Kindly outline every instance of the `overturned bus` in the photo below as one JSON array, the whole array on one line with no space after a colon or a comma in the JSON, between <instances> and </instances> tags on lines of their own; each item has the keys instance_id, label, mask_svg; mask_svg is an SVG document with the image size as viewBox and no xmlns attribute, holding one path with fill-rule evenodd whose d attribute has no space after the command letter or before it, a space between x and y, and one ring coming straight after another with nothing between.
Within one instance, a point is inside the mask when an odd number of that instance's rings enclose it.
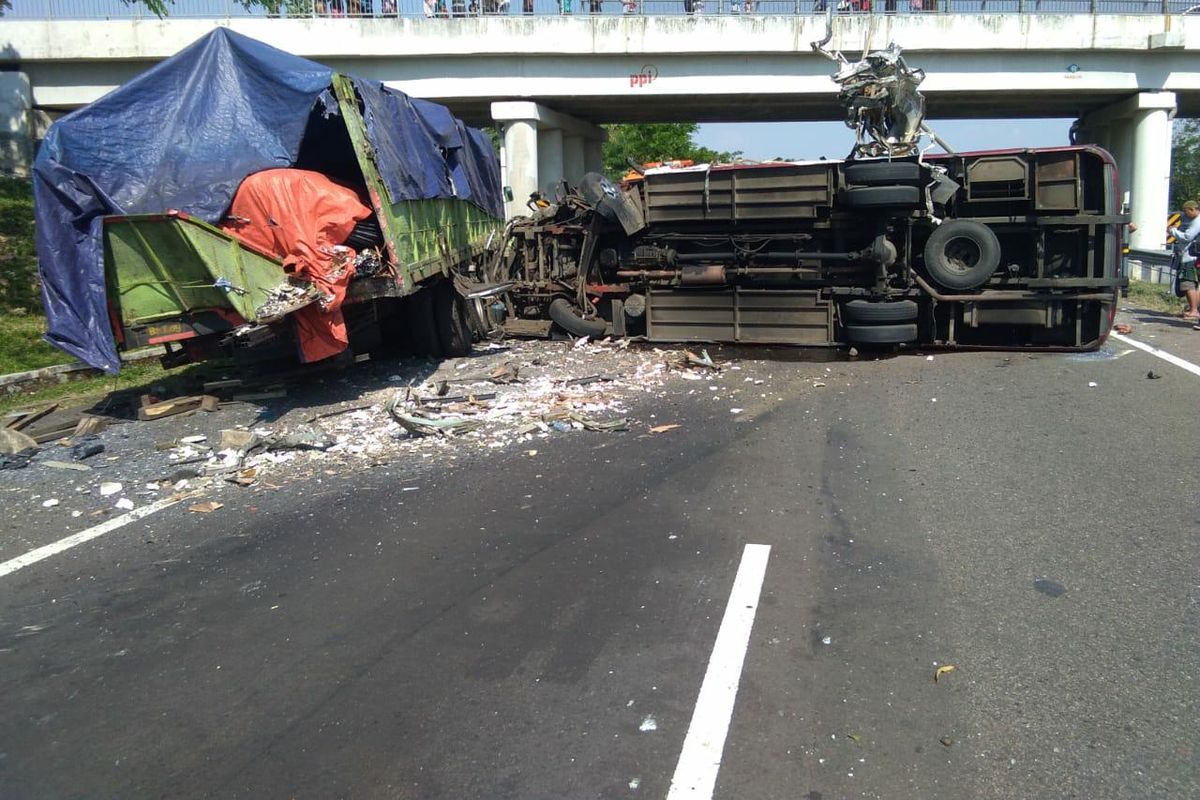
<instances>
[{"instance_id":1,"label":"overturned bus","mask_svg":"<svg viewBox=\"0 0 1200 800\"><path fill-rule=\"evenodd\" d=\"M50 342L97 368L116 373L121 349L163 344L169 366L229 354L312 362L388 340L407 342L409 350L436 355L469 352L474 321L455 284L470 275L489 238L502 224L499 161L489 137L454 118L446 108L345 74L220 28L103 98L56 122L47 134L34 168L38 250Z\"/></svg>"},{"instance_id":2,"label":"overturned bus","mask_svg":"<svg viewBox=\"0 0 1200 800\"><path fill-rule=\"evenodd\" d=\"M805 345L1096 348L1107 336L1123 281L1120 269L1123 227L1128 220L1119 210L1115 166L1109 154L1092 146L945 155L654 169L620 187L593 173L549 206L510 224L488 267L490 280L512 284L507 300L508 328L529 333L553 324L575 335L639 334L653 341L711 341Z\"/></svg>"}]
</instances>

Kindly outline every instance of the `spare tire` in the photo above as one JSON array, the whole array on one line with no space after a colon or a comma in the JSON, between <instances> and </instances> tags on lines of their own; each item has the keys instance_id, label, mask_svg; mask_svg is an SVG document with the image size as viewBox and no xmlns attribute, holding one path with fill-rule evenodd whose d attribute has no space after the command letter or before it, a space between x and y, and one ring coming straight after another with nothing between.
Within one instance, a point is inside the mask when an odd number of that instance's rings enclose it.
<instances>
[{"instance_id":1,"label":"spare tire","mask_svg":"<svg viewBox=\"0 0 1200 800\"><path fill-rule=\"evenodd\" d=\"M953 290L973 290L985 284L999 265L1001 257L1000 244L994 232L985 225L973 220L954 219L944 222L929 236L924 249L925 268L931 278L943 287Z\"/></svg>"},{"instance_id":2,"label":"spare tire","mask_svg":"<svg viewBox=\"0 0 1200 800\"><path fill-rule=\"evenodd\" d=\"M882 324L910 322L917 320L918 306L914 301L908 300L873 302L857 298L842 305L843 319L848 323Z\"/></svg>"},{"instance_id":3,"label":"spare tire","mask_svg":"<svg viewBox=\"0 0 1200 800\"><path fill-rule=\"evenodd\" d=\"M560 297L552 301L549 307L549 315L552 321L568 332L576 336L585 336L594 337L603 335L607 329L607 323L603 320L586 320L577 314L573 306L567 299Z\"/></svg>"},{"instance_id":4,"label":"spare tire","mask_svg":"<svg viewBox=\"0 0 1200 800\"><path fill-rule=\"evenodd\" d=\"M878 325L849 325L843 326L843 337L846 342L852 344L860 344L891 345L915 342L918 337L917 324Z\"/></svg>"},{"instance_id":5,"label":"spare tire","mask_svg":"<svg viewBox=\"0 0 1200 800\"><path fill-rule=\"evenodd\" d=\"M910 208L922 205L921 191L918 187L889 185L890 186L871 186L848 189L843 195L842 202L846 207L859 209L892 208Z\"/></svg>"},{"instance_id":6,"label":"spare tire","mask_svg":"<svg viewBox=\"0 0 1200 800\"><path fill-rule=\"evenodd\" d=\"M859 185L870 186L912 183L916 183L920 177L920 165L915 162L903 161L888 162L883 161L848 164L844 167L843 172L846 182Z\"/></svg>"}]
</instances>

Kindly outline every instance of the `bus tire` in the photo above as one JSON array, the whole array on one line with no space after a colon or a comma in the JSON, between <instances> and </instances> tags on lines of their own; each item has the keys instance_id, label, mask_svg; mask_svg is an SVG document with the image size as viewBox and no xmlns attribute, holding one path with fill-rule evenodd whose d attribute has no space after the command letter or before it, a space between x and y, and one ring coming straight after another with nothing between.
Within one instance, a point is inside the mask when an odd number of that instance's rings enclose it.
<instances>
[{"instance_id":1,"label":"bus tire","mask_svg":"<svg viewBox=\"0 0 1200 800\"><path fill-rule=\"evenodd\" d=\"M440 341L438 337L434 306L434 298L437 288L427 286L418 290L407 298L407 313L409 321L409 335L413 352L418 355L430 356L437 358L442 356Z\"/></svg>"},{"instance_id":2,"label":"bus tire","mask_svg":"<svg viewBox=\"0 0 1200 800\"><path fill-rule=\"evenodd\" d=\"M1000 244L994 232L985 225L973 220L955 219L944 222L933 231L926 243L924 250L925 267L930 277L943 287L953 290L973 290L985 284L999 265L1001 258Z\"/></svg>"},{"instance_id":3,"label":"bus tire","mask_svg":"<svg viewBox=\"0 0 1200 800\"><path fill-rule=\"evenodd\" d=\"M887 186L872 186L853 188L846 191L843 198L843 203L847 208L862 209L913 207L921 205L921 190L914 186L905 186L889 185Z\"/></svg>"},{"instance_id":4,"label":"bus tire","mask_svg":"<svg viewBox=\"0 0 1200 800\"><path fill-rule=\"evenodd\" d=\"M435 294L433 299L437 336L442 354L449 357L459 357L471 354L472 333L462 309L458 295L450 281L443 281L433 288Z\"/></svg>"},{"instance_id":5,"label":"bus tire","mask_svg":"<svg viewBox=\"0 0 1200 800\"><path fill-rule=\"evenodd\" d=\"M560 297L552 301L549 307L549 316L554 323L572 335L593 337L602 336L607 331L607 323L603 320L586 320L577 314L574 308L567 299Z\"/></svg>"},{"instance_id":6,"label":"bus tire","mask_svg":"<svg viewBox=\"0 0 1200 800\"><path fill-rule=\"evenodd\" d=\"M843 325L843 337L847 343L866 345L894 345L915 342L918 337L917 324L878 325Z\"/></svg>"},{"instance_id":7,"label":"bus tire","mask_svg":"<svg viewBox=\"0 0 1200 800\"><path fill-rule=\"evenodd\" d=\"M845 180L849 183L867 186L875 186L896 184L915 183L920 179L920 165L914 162L900 161L896 162L871 162L852 164L845 166L843 172Z\"/></svg>"},{"instance_id":8,"label":"bus tire","mask_svg":"<svg viewBox=\"0 0 1200 800\"><path fill-rule=\"evenodd\" d=\"M842 307L843 319L848 323L881 324L914 322L917 318L918 314L918 307L916 302L909 300L875 302L859 299L846 302Z\"/></svg>"}]
</instances>

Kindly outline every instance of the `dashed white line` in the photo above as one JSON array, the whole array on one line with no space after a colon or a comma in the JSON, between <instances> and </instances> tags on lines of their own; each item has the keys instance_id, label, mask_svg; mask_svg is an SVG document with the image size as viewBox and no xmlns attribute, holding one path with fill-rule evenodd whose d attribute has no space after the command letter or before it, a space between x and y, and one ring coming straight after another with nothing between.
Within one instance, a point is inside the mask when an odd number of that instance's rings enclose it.
<instances>
[{"instance_id":1,"label":"dashed white line","mask_svg":"<svg viewBox=\"0 0 1200 800\"><path fill-rule=\"evenodd\" d=\"M1200 377L1200 366L1165 351L1124 335L1113 332L1109 336L1153 355Z\"/></svg>"},{"instance_id":2,"label":"dashed white line","mask_svg":"<svg viewBox=\"0 0 1200 800\"><path fill-rule=\"evenodd\" d=\"M749 544L745 548L713 649L668 795L666 800L711 800L733 711L742 670L770 552L769 545Z\"/></svg>"},{"instance_id":3,"label":"dashed white line","mask_svg":"<svg viewBox=\"0 0 1200 800\"><path fill-rule=\"evenodd\" d=\"M45 546L36 549L0 564L0 578L47 558L120 528L179 502L182 498L172 497L162 499L124 514Z\"/></svg>"}]
</instances>

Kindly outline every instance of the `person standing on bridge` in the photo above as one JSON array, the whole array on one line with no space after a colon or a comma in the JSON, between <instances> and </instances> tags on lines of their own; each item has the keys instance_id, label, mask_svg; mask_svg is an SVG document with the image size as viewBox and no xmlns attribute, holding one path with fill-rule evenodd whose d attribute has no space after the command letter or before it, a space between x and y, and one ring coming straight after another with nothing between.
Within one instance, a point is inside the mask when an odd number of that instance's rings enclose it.
<instances>
[{"instance_id":1,"label":"person standing on bridge","mask_svg":"<svg viewBox=\"0 0 1200 800\"><path fill-rule=\"evenodd\" d=\"M1189 320L1200 320L1200 278L1197 273L1197 257L1191 251L1190 245L1200 237L1200 204L1192 200L1183 203L1182 210L1185 219L1180 226L1168 229L1168 235L1175 237L1175 251L1174 258L1177 268L1177 292L1186 298L1187 306L1182 318Z\"/></svg>"}]
</instances>

